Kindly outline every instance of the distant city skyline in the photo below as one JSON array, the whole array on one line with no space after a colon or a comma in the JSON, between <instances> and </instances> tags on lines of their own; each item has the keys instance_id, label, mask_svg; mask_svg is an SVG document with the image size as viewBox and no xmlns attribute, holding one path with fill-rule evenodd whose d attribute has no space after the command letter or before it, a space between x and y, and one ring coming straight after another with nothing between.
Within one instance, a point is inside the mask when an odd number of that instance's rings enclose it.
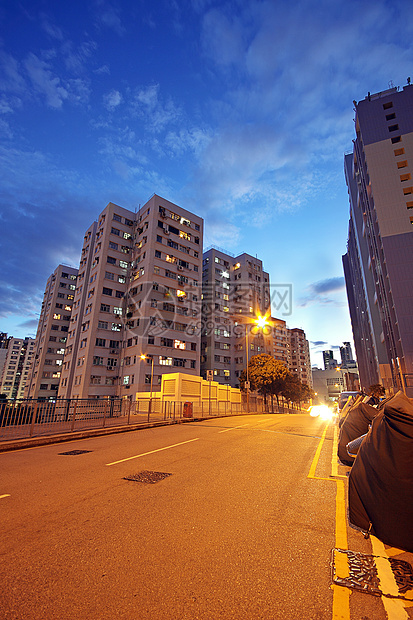
<instances>
[{"instance_id":1,"label":"distant city skyline","mask_svg":"<svg viewBox=\"0 0 413 620\"><path fill-rule=\"evenodd\" d=\"M2 176L0 199L2 270L0 281L0 329L18 338L35 335L46 280L59 263L78 268L84 230L110 202L135 212L154 192L205 219L204 247L214 244L236 255L245 252L261 258L272 283L291 287L291 314L278 316L291 328L303 328L310 342L312 363L322 367L322 349L337 350L352 338L341 259L346 250L349 206L343 168L344 153L349 151L354 137L353 104L370 93L405 84L412 65L413 6L408 0L355 2L304 1L298 6L256 0L233 3L205 1L120 3L109 0L84 5L76 0L68 5L47 0L40 5L24 0L3 6L0 18L3 32L0 54L0 116Z\"/></svg>"}]
</instances>

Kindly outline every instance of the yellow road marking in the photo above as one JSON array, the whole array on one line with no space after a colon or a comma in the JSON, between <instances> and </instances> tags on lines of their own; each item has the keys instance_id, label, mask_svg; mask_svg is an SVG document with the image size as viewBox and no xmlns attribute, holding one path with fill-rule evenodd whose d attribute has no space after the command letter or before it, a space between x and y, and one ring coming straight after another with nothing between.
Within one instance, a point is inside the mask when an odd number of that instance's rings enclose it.
<instances>
[{"instance_id":1,"label":"yellow road marking","mask_svg":"<svg viewBox=\"0 0 413 620\"><path fill-rule=\"evenodd\" d=\"M386 550L383 543L372 534L370 538L372 546L373 555L379 557L375 557L375 563L382 590L390 595L399 596L399 590L391 567L386 557ZM409 617L402 599L392 599L382 595L381 599L387 614L388 620L408 620Z\"/></svg>"},{"instance_id":2,"label":"yellow road marking","mask_svg":"<svg viewBox=\"0 0 413 620\"><path fill-rule=\"evenodd\" d=\"M218 434L226 432L240 428L247 426L249 426L249 424L242 424L244 425L235 426L237 427L228 428L224 430L219 431Z\"/></svg>"},{"instance_id":3,"label":"yellow road marking","mask_svg":"<svg viewBox=\"0 0 413 620\"><path fill-rule=\"evenodd\" d=\"M312 479L333 481L337 484L336 501L336 516L335 539L335 547L347 550L347 531L345 507L345 484L343 480L337 480L338 475L337 462L334 463L334 457L337 453L337 436L336 427L333 441L332 466L332 477L316 477L315 473L329 424L327 424L324 430L315 454L307 477ZM351 591L347 588L334 584L332 585L333 595L333 599L332 620L350 620L350 597ZM349 575L349 571L347 557L345 554L336 554L334 559L336 570L336 576L345 577Z\"/></svg>"},{"instance_id":4,"label":"yellow road marking","mask_svg":"<svg viewBox=\"0 0 413 620\"><path fill-rule=\"evenodd\" d=\"M182 445L193 442L199 440L199 438L189 440L161 448L144 453L137 455L136 455L110 463L109 463L105 465L109 466L135 459L155 453L176 447Z\"/></svg>"},{"instance_id":5,"label":"yellow road marking","mask_svg":"<svg viewBox=\"0 0 413 620\"><path fill-rule=\"evenodd\" d=\"M326 425L319 443L312 463L307 477L310 478L315 478L315 471L317 466L321 451L329 424Z\"/></svg>"},{"instance_id":6,"label":"yellow road marking","mask_svg":"<svg viewBox=\"0 0 413 620\"><path fill-rule=\"evenodd\" d=\"M10 497L10 494L2 494L4 495L0 495L0 499L7 498L5 497Z\"/></svg>"}]
</instances>

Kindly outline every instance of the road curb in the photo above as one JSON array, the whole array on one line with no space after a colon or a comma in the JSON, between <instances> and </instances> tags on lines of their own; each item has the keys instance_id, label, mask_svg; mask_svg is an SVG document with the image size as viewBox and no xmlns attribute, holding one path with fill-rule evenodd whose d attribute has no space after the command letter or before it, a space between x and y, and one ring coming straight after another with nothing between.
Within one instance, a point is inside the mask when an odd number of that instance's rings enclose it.
<instances>
[{"instance_id":1,"label":"road curb","mask_svg":"<svg viewBox=\"0 0 413 620\"><path fill-rule=\"evenodd\" d=\"M108 435L141 430L151 428L191 422L196 422L229 417L236 417L236 415L245 415L243 414L236 414L233 416L214 416L210 418L203 417L183 418L172 420L165 420L140 424L132 424L125 426L119 426L94 429L88 429L61 434L41 436L0 442L0 453L8 452L46 445L62 443L92 437L104 436Z\"/></svg>"}]
</instances>

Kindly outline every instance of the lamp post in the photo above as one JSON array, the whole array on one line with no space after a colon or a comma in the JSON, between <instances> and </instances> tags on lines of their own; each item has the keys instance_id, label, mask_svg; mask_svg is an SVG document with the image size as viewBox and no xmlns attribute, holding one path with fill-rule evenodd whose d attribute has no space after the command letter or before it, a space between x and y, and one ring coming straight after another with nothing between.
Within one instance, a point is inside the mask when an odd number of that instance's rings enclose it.
<instances>
[{"instance_id":1,"label":"lamp post","mask_svg":"<svg viewBox=\"0 0 413 620\"><path fill-rule=\"evenodd\" d=\"M153 382L154 362L154 357L148 358L150 357L143 354L141 355L140 356L141 360L144 360L151 359L151 372L150 393L150 398L148 412L148 419L151 412L152 400Z\"/></svg>"},{"instance_id":2,"label":"lamp post","mask_svg":"<svg viewBox=\"0 0 413 620\"><path fill-rule=\"evenodd\" d=\"M248 324L254 324L260 329L262 329L270 324L266 316L257 315L259 316L254 319L250 319L246 321L245 326L246 355L246 382L247 404L247 413L249 413L249 391L250 387L249 376L249 367L248 369L249 361L249 354L248 331ZM240 317L236 317L237 321L238 321Z\"/></svg>"}]
</instances>

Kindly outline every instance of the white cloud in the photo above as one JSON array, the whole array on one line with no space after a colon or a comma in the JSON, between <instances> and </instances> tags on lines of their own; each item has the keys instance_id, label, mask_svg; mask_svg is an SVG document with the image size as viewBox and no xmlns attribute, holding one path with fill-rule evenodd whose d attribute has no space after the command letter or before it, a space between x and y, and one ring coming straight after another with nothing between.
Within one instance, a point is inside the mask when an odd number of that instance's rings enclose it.
<instances>
[{"instance_id":1,"label":"white cloud","mask_svg":"<svg viewBox=\"0 0 413 620\"><path fill-rule=\"evenodd\" d=\"M98 12L97 19L99 24L114 31L120 36L125 34L126 30L122 23L121 19L116 8L110 5L110 3L105 0L97 0L96 4L98 8Z\"/></svg>"},{"instance_id":2,"label":"white cloud","mask_svg":"<svg viewBox=\"0 0 413 620\"><path fill-rule=\"evenodd\" d=\"M103 98L105 107L109 110L112 111L118 106L122 103L123 98L120 92L116 90L113 90L109 93L105 94Z\"/></svg>"},{"instance_id":3,"label":"white cloud","mask_svg":"<svg viewBox=\"0 0 413 620\"><path fill-rule=\"evenodd\" d=\"M52 38L59 41L63 41L63 35L62 30L50 21L48 17L44 13L41 16L41 24L44 31Z\"/></svg>"},{"instance_id":4,"label":"white cloud","mask_svg":"<svg viewBox=\"0 0 413 620\"><path fill-rule=\"evenodd\" d=\"M0 51L0 89L6 92L23 93L26 87L26 84L21 72L20 66L17 60L12 56L4 52Z\"/></svg>"},{"instance_id":5,"label":"white cloud","mask_svg":"<svg viewBox=\"0 0 413 620\"><path fill-rule=\"evenodd\" d=\"M24 62L25 68L35 90L38 94L43 95L46 99L46 103L51 107L57 109L62 107L63 103L69 96L68 90L62 85L59 77L53 75L49 65L34 54L30 53Z\"/></svg>"},{"instance_id":6,"label":"white cloud","mask_svg":"<svg viewBox=\"0 0 413 620\"><path fill-rule=\"evenodd\" d=\"M158 133L166 129L168 125L176 123L181 117L181 112L170 99L165 102L162 101L159 95L160 88L159 84L154 84L144 88L137 90L134 96L131 106L132 112L139 117L144 118L148 129L155 133Z\"/></svg>"}]
</instances>

